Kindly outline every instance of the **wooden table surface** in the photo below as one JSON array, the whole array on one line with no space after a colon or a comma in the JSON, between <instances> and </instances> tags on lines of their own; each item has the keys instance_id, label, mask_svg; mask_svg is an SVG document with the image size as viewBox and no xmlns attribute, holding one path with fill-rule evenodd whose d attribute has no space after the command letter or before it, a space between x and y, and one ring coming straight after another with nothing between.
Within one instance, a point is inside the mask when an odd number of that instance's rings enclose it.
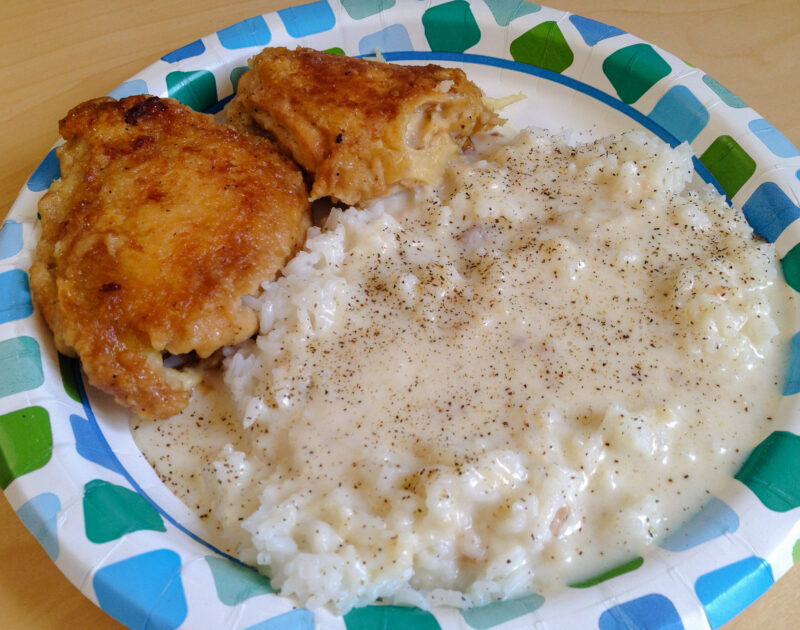
<instances>
[{"instance_id":1,"label":"wooden table surface","mask_svg":"<svg viewBox=\"0 0 800 630\"><path fill-rule=\"evenodd\" d=\"M0 4L0 82L6 94L0 105L0 216L4 216L24 182L57 138L56 122L73 104L107 93L126 78L175 48L242 19L297 3L285 0L240 1L234 0L151 0L132 2L128 0L3 0ZM800 146L800 116L798 110L800 71L800 3L795 0L750 1L738 0L554 0L546 4L616 26L660 46L707 72L743 99L787 136L796 146ZM48 630L80 627L107 630L122 627L85 598L64 578L20 522L5 500L0 498L0 629ZM796 566L750 608L726 625L725 630L764 628L779 630L800 627L800 566Z\"/></svg>"}]
</instances>

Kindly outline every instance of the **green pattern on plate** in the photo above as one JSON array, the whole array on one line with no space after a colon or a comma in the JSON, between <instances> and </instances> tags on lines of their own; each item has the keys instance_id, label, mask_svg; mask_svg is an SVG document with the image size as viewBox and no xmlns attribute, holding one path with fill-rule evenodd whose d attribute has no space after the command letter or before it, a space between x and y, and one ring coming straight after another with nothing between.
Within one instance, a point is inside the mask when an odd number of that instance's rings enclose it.
<instances>
[{"instance_id":1,"label":"green pattern on plate","mask_svg":"<svg viewBox=\"0 0 800 630\"><path fill-rule=\"evenodd\" d=\"M788 285L797 291L800 291L800 244L795 244L781 261L784 277Z\"/></svg>"},{"instance_id":2,"label":"green pattern on plate","mask_svg":"<svg viewBox=\"0 0 800 630\"><path fill-rule=\"evenodd\" d=\"M784 512L800 507L800 436L784 431L775 431L756 447L735 477L749 488L768 509L779 512Z\"/></svg>"},{"instance_id":3,"label":"green pattern on plate","mask_svg":"<svg viewBox=\"0 0 800 630\"><path fill-rule=\"evenodd\" d=\"M393 628L415 630L441 630L440 626L436 619L431 613L418 608L410 607L372 605L353 609L343 617L346 630L372 630Z\"/></svg>"},{"instance_id":4,"label":"green pattern on plate","mask_svg":"<svg viewBox=\"0 0 800 630\"><path fill-rule=\"evenodd\" d=\"M729 135L722 135L715 139L699 158L702 163L706 166L728 196L732 198L756 170L756 163L750 155Z\"/></svg>"},{"instance_id":5,"label":"green pattern on plate","mask_svg":"<svg viewBox=\"0 0 800 630\"><path fill-rule=\"evenodd\" d=\"M800 539L795 542L795 544L793 548L792 555L793 563L797 563L800 558Z\"/></svg>"},{"instance_id":6,"label":"green pattern on plate","mask_svg":"<svg viewBox=\"0 0 800 630\"><path fill-rule=\"evenodd\" d=\"M166 83L169 97L174 98L197 111L204 111L217 103L218 99L215 78L213 74L206 70L188 71L174 71L166 75Z\"/></svg>"},{"instance_id":7,"label":"green pattern on plate","mask_svg":"<svg viewBox=\"0 0 800 630\"><path fill-rule=\"evenodd\" d=\"M86 538L93 543L103 543L116 540L129 533L141 530L167 531L162 519L154 507L142 496L133 490L98 479L87 482L84 488L83 505Z\"/></svg>"},{"instance_id":8,"label":"green pattern on plate","mask_svg":"<svg viewBox=\"0 0 800 630\"><path fill-rule=\"evenodd\" d=\"M422 23L424 28L425 36L432 51L453 52L463 52L478 43L481 37L481 33L468 3L463 0L455 0L427 9L422 16Z\"/></svg>"},{"instance_id":9,"label":"green pattern on plate","mask_svg":"<svg viewBox=\"0 0 800 630\"><path fill-rule=\"evenodd\" d=\"M16 478L45 466L52 456L53 441L49 415L46 409L36 406L8 413L0 416L0 488L5 489Z\"/></svg>"},{"instance_id":10,"label":"green pattern on plate","mask_svg":"<svg viewBox=\"0 0 800 630\"><path fill-rule=\"evenodd\" d=\"M77 402L81 401L74 369L72 359L59 353L58 356L59 369L63 386L65 391L69 397Z\"/></svg>"},{"instance_id":11,"label":"green pattern on plate","mask_svg":"<svg viewBox=\"0 0 800 630\"><path fill-rule=\"evenodd\" d=\"M603 71L622 101L628 104L634 103L659 81L671 73L671 67L649 44L637 43L620 49L608 56L602 64Z\"/></svg>"},{"instance_id":12,"label":"green pattern on plate","mask_svg":"<svg viewBox=\"0 0 800 630\"><path fill-rule=\"evenodd\" d=\"M643 557L637 557L629 561L604 572L594 577L578 583L570 584L571 588L587 588L601 583L613 578L635 570L642 566L644 562Z\"/></svg>"},{"instance_id":13,"label":"green pattern on plate","mask_svg":"<svg viewBox=\"0 0 800 630\"><path fill-rule=\"evenodd\" d=\"M553 72L560 73L567 69L574 61L574 55L556 22L549 20L527 31L510 43L510 54L515 61L542 68Z\"/></svg>"},{"instance_id":14,"label":"green pattern on plate","mask_svg":"<svg viewBox=\"0 0 800 630\"><path fill-rule=\"evenodd\" d=\"M259 574L256 570L224 558L209 555L205 557L212 574L216 591L221 602L228 606L234 606L252 597L276 592L272 587L268 578Z\"/></svg>"},{"instance_id":15,"label":"green pattern on plate","mask_svg":"<svg viewBox=\"0 0 800 630\"><path fill-rule=\"evenodd\" d=\"M238 83L241 77L245 72L249 70L249 66L239 66L230 71L230 79L233 89L234 94L238 88Z\"/></svg>"}]
</instances>

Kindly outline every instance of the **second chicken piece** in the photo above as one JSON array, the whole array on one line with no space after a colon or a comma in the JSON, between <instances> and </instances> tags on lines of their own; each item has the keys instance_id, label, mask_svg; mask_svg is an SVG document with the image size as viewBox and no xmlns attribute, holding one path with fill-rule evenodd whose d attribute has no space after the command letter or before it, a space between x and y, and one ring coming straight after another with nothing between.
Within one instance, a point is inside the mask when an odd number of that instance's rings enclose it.
<instances>
[{"instance_id":1,"label":"second chicken piece","mask_svg":"<svg viewBox=\"0 0 800 630\"><path fill-rule=\"evenodd\" d=\"M406 66L343 56L302 48L294 50L278 47L266 49L250 60L250 69L240 77L237 94L225 110L229 120L239 130L271 136L307 171L313 175L312 199L330 196L335 200L354 205L388 193L397 185L434 184L439 180L447 163L456 155L471 134L493 127L501 121L484 100L482 91L458 69L435 66Z\"/></svg>"}]
</instances>

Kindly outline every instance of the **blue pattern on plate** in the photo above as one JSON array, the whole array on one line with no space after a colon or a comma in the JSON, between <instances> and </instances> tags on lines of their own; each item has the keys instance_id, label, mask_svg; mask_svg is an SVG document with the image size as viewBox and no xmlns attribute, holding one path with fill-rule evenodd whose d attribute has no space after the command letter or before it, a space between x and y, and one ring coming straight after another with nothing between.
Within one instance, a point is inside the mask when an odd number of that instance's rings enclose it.
<instances>
[{"instance_id":1,"label":"blue pattern on plate","mask_svg":"<svg viewBox=\"0 0 800 630\"><path fill-rule=\"evenodd\" d=\"M700 576L695 583L695 591L703 606L712 629L719 628L752 603L774 583L771 566L764 559L752 556Z\"/></svg>"},{"instance_id":2,"label":"blue pattern on plate","mask_svg":"<svg viewBox=\"0 0 800 630\"><path fill-rule=\"evenodd\" d=\"M205 46L202 40L196 40L164 55L161 59L169 63L174 63L189 58L201 55L205 52Z\"/></svg>"},{"instance_id":3,"label":"blue pattern on plate","mask_svg":"<svg viewBox=\"0 0 800 630\"><path fill-rule=\"evenodd\" d=\"M57 518L61 508L61 502L55 494L48 492L34 497L21 506L16 512L20 519L41 545L52 561L56 561L59 554L59 544L57 532Z\"/></svg>"},{"instance_id":4,"label":"blue pattern on plate","mask_svg":"<svg viewBox=\"0 0 800 630\"><path fill-rule=\"evenodd\" d=\"M117 473L122 474L123 470L115 456L110 451L108 445L97 426L80 416L71 413L69 419L75 440L76 451L85 459Z\"/></svg>"},{"instance_id":5,"label":"blue pattern on plate","mask_svg":"<svg viewBox=\"0 0 800 630\"><path fill-rule=\"evenodd\" d=\"M373 55L378 51L385 53L413 50L413 47L408 32L405 27L399 24L395 24L387 27L375 33L363 37L359 42L359 55Z\"/></svg>"},{"instance_id":6,"label":"blue pattern on plate","mask_svg":"<svg viewBox=\"0 0 800 630\"><path fill-rule=\"evenodd\" d=\"M742 207L743 212L747 221L756 233L773 242L777 239L786 227L800 217L800 209L775 182L764 182L756 189Z\"/></svg>"},{"instance_id":7,"label":"blue pattern on plate","mask_svg":"<svg viewBox=\"0 0 800 630\"><path fill-rule=\"evenodd\" d=\"M179 627L186 617L188 611L180 574L181 560L176 552L166 549L160 549L132 557L100 568L94 575L93 586L101 608L122 623L132 628L145 628L149 630L173 630Z\"/></svg>"},{"instance_id":8,"label":"blue pattern on plate","mask_svg":"<svg viewBox=\"0 0 800 630\"><path fill-rule=\"evenodd\" d=\"M13 220L6 220L0 229L0 259L7 258L15 255L22 249L23 241L23 235L22 224Z\"/></svg>"},{"instance_id":9,"label":"blue pattern on plate","mask_svg":"<svg viewBox=\"0 0 800 630\"><path fill-rule=\"evenodd\" d=\"M294 38L298 38L330 30L334 27L336 19L330 6L326 0L319 1L280 10L277 12L289 35Z\"/></svg>"},{"instance_id":10,"label":"blue pattern on plate","mask_svg":"<svg viewBox=\"0 0 800 630\"><path fill-rule=\"evenodd\" d=\"M775 155L782 158L788 158L800 155L800 151L781 133L770 123L766 120L762 118L751 121L748 125L749 128L768 149Z\"/></svg>"},{"instance_id":11,"label":"blue pattern on plate","mask_svg":"<svg viewBox=\"0 0 800 630\"><path fill-rule=\"evenodd\" d=\"M222 46L228 49L238 49L256 46L266 46L269 42L271 38L270 30L263 17L257 16L240 22L217 32L218 37Z\"/></svg>"},{"instance_id":12,"label":"blue pattern on plate","mask_svg":"<svg viewBox=\"0 0 800 630\"><path fill-rule=\"evenodd\" d=\"M118 100L129 96L149 93L149 89L146 81L139 79L134 79L122 83L107 95Z\"/></svg>"},{"instance_id":13,"label":"blue pattern on plate","mask_svg":"<svg viewBox=\"0 0 800 630\"><path fill-rule=\"evenodd\" d=\"M247 627L245 630L314 630L315 626L314 614L310 610L301 609L288 612L256 624Z\"/></svg>"},{"instance_id":14,"label":"blue pattern on plate","mask_svg":"<svg viewBox=\"0 0 800 630\"><path fill-rule=\"evenodd\" d=\"M577 15L570 15L569 19L581 36L586 44L591 47L606 39L620 35L625 34L625 31L613 26L607 25L600 22Z\"/></svg>"},{"instance_id":15,"label":"blue pattern on plate","mask_svg":"<svg viewBox=\"0 0 800 630\"><path fill-rule=\"evenodd\" d=\"M23 319L32 314L33 310L27 274L20 269L13 269L6 272L0 273L0 323Z\"/></svg>"},{"instance_id":16,"label":"blue pattern on plate","mask_svg":"<svg viewBox=\"0 0 800 630\"><path fill-rule=\"evenodd\" d=\"M784 396L788 396L800 393L800 331L793 336L790 344L789 361L789 365L787 369L787 379L782 392Z\"/></svg>"},{"instance_id":17,"label":"blue pattern on plate","mask_svg":"<svg viewBox=\"0 0 800 630\"><path fill-rule=\"evenodd\" d=\"M680 141L692 142L707 124L710 117L708 111L690 90L684 86L679 85L672 88L660 99L650 114L650 118L660 125Z\"/></svg>"},{"instance_id":18,"label":"blue pattern on plate","mask_svg":"<svg viewBox=\"0 0 800 630\"><path fill-rule=\"evenodd\" d=\"M52 148L48 153L32 174L27 183L28 189L35 192L40 192L48 189L51 183L60 177L60 168L55 148Z\"/></svg>"},{"instance_id":19,"label":"blue pattern on plate","mask_svg":"<svg viewBox=\"0 0 800 630\"><path fill-rule=\"evenodd\" d=\"M661 542L659 546L664 549L675 552L685 551L720 536L737 531L739 524L739 518L735 511L718 498L714 497L696 514L686 523Z\"/></svg>"},{"instance_id":20,"label":"blue pattern on plate","mask_svg":"<svg viewBox=\"0 0 800 630\"><path fill-rule=\"evenodd\" d=\"M680 630L684 628L681 618L672 602L663 595L653 593L612 607L604 611L600 616L598 622L599 630Z\"/></svg>"}]
</instances>

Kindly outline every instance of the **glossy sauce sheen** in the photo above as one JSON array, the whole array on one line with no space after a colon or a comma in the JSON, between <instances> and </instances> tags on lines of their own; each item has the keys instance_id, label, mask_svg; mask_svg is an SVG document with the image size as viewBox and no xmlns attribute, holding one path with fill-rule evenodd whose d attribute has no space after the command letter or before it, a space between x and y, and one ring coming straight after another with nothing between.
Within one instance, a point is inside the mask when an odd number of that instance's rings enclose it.
<instances>
[{"instance_id":1,"label":"glossy sauce sheen","mask_svg":"<svg viewBox=\"0 0 800 630\"><path fill-rule=\"evenodd\" d=\"M768 427L780 394L783 339L779 326L788 311L772 246L754 238L741 213L707 188L685 189L692 176L689 148L672 149L642 134L630 133L572 147L545 132L524 132L484 155L458 161L439 190L389 198L363 210L334 211L323 230L312 228L306 247L261 297L261 336L227 353L222 397L227 411L200 412L211 402L199 396L192 410L164 424L141 424L133 435L160 474L219 529L227 546L272 576L273 584L311 608L327 604L340 612L380 597L399 603L473 605L577 582L639 555L682 523L724 485Z\"/></svg>"}]
</instances>

